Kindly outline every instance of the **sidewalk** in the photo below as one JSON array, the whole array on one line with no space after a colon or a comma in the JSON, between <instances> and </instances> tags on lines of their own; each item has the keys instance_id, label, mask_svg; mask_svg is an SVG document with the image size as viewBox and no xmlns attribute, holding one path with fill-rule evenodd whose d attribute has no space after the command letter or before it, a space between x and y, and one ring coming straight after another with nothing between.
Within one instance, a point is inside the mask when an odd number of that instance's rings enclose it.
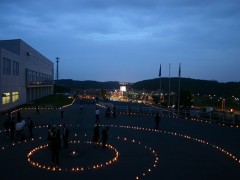
<instances>
[{"instance_id":1,"label":"sidewalk","mask_svg":"<svg viewBox=\"0 0 240 180\"><path fill-rule=\"evenodd\" d=\"M40 114L36 114L33 110L25 110L21 112L24 118L30 116L37 127L33 131L34 139L23 143L12 143L2 130L0 134L0 165L1 179L5 180L12 179L49 179L53 180L70 179L127 179L154 179L173 180L177 179L190 180L198 180L227 179L236 180L240 179L240 145L239 140L240 134L240 130L228 127L219 126L215 124L210 124L174 118L163 118L160 124L160 131L155 131L154 126L154 116L124 115L118 115L116 119L111 118L107 119L104 117L105 109L101 108L100 124L102 129L106 126L110 126L110 137L108 143L112 145L113 149L107 148L105 149L100 147L96 148L91 143L95 121L95 105L84 105L83 111L80 111L80 105L76 103L69 107L64 109L64 118L61 122L60 110L40 110ZM35 167L28 162L27 155L32 149L47 144L47 130L46 125L51 124L56 125L56 129L62 129L61 125L67 123L70 131L70 141L68 149L62 149L60 157L60 166L61 170L56 171L44 169L43 166L50 167L51 155L48 148L43 148L33 153L31 160L41 165L41 168ZM77 152L77 156L72 156L73 151ZM27 128L25 132L28 138ZM3 122L3 116L0 121Z\"/></svg>"}]
</instances>

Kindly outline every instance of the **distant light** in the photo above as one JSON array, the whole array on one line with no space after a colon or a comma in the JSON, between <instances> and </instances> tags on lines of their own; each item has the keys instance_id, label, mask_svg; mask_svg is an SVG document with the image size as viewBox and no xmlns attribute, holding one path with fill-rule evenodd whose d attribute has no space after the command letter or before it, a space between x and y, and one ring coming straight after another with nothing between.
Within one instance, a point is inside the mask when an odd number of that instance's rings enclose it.
<instances>
[{"instance_id":1,"label":"distant light","mask_svg":"<svg viewBox=\"0 0 240 180\"><path fill-rule=\"evenodd\" d=\"M125 92L126 92L126 86L120 86L120 91Z\"/></svg>"}]
</instances>

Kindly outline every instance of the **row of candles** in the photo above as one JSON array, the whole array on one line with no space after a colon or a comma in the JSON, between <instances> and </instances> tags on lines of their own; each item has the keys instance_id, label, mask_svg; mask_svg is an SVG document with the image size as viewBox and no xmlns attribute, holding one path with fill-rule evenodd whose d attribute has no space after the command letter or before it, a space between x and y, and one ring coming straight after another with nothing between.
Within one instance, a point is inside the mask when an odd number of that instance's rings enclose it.
<instances>
[{"instance_id":1,"label":"row of candles","mask_svg":"<svg viewBox=\"0 0 240 180\"><path fill-rule=\"evenodd\" d=\"M133 143L136 144L145 146L143 147L150 152L154 157L154 160L152 165L143 172L136 176L136 180L140 180L139 179L146 176L152 172L155 167L156 169L158 162L159 164L159 157L156 151L157 150L155 150L151 147L146 146L148 145L143 145L144 144L143 143L137 140L128 138L127 137L121 138L122 137L117 137L117 139L127 142Z\"/></svg>"},{"instance_id":2,"label":"row of candles","mask_svg":"<svg viewBox=\"0 0 240 180\"><path fill-rule=\"evenodd\" d=\"M221 126L225 126L233 128L240 128L240 126L236 125L228 125L224 123L215 121L205 120L197 118L192 118L186 117L184 119L189 120L205 123L209 123L209 124L213 123L217 124ZM124 115L140 115L151 116L155 116L155 113L146 113L130 112L132 113L126 112L118 112L119 114ZM170 115L161 115L162 117L177 118L178 118L178 116ZM97 105L103 108L107 108L105 106L98 104Z\"/></svg>"},{"instance_id":3,"label":"row of candles","mask_svg":"<svg viewBox=\"0 0 240 180\"><path fill-rule=\"evenodd\" d=\"M119 151L113 146L109 144L106 145L106 147L115 152L115 156L110 160L98 164L94 164L90 166L84 167L83 166L66 168L62 167L58 167L47 165L41 164L37 162L32 160L32 156L36 153L43 149L48 147L48 144L44 144L46 145L41 145L31 150L27 155L27 159L30 164L34 167L35 167L49 171L57 172L58 171L62 171L81 172L83 171L102 168L112 164L118 160L120 155ZM122 138L118 137L117 139L122 141L134 143L139 145L143 145L143 147L153 154L154 158L154 160L152 166L145 171L136 176L136 179L140 179L140 178L145 176L152 172L153 168L155 168L159 162L159 157L155 150L152 148L145 145L139 141L138 140L130 139L126 137ZM9 146L14 146L17 144L27 143L29 141L23 140L25 141L15 143L11 143L13 144L7 146L11 147ZM79 144L82 142L79 140L71 140L73 141L69 141L69 143L75 144ZM39 140L37 139L41 140L42 138L43 137L39 137L37 138L32 138L30 141ZM93 143L90 141L85 141L82 143L91 144ZM72 155L75 155L76 151L72 151ZM2 147L2 151L6 149L6 147ZM43 128L48 127L46 126L42 126ZM86 134L83 136L87 136ZM77 134L74 135L77 136ZM98 144L101 145L101 143ZM116 127L118 126L113 126ZM40 128L42 127L37 127Z\"/></svg>"},{"instance_id":4,"label":"row of candles","mask_svg":"<svg viewBox=\"0 0 240 180\"><path fill-rule=\"evenodd\" d=\"M129 126L119 125L121 126L113 125L101 125L104 126L102 127L107 126L115 128L120 128L136 130L141 131L145 131L158 133L162 133L168 135L174 136L176 137L180 137L189 140L195 141L195 142L210 146L211 147L226 155L226 156L230 158L239 164L240 164L240 158L235 155L234 154L219 146L204 140L187 135L182 134L180 133L168 131L164 131L155 129L141 127L133 126Z\"/></svg>"},{"instance_id":5,"label":"row of candles","mask_svg":"<svg viewBox=\"0 0 240 180\"><path fill-rule=\"evenodd\" d=\"M237 156L223 148L214 144L213 144L201 139L192 137L191 136L178 133L169 131L165 131L148 128L139 127L135 126L113 125L100 125L103 127L121 128L129 129L141 131L145 131L158 133L162 133L168 135L180 137L189 140L195 141L195 142L207 145L217 150L233 160L239 164L240 164L240 160ZM97 164L87 167L74 167L66 169L53 167L45 165L42 165L38 163L31 160L31 156L37 151L47 147L47 145L42 145L40 146L35 148L31 151L28 154L27 159L28 157L28 162L35 167L51 171L66 171L79 172L87 170L103 168L104 167L110 165L118 160L120 154L116 148L115 148L111 145L107 145L107 147L115 152L115 155L113 159L108 161L104 163ZM149 168L144 172L137 176L136 175L136 179L140 179L140 178L145 176L151 172L152 172L152 169L156 167L158 162L159 162L159 158L156 152L153 148L147 146L143 146L147 149L155 156L155 160L152 166L152 168ZM13 143L9 145L5 146L2 147L1 150L6 150L7 147L15 146L17 144L25 143L29 142L26 139L25 141ZM142 144L141 142L133 139L123 138L118 137L119 140L127 141L138 144ZM33 138L29 141L39 140L37 139L42 140L42 138L43 137ZM80 142L80 141L70 141L70 143L77 144L81 143ZM93 142L89 141L84 141L84 143L90 144ZM38 128L44 128L48 126L46 126L38 126ZM77 136L76 133L75 136Z\"/></svg>"},{"instance_id":6,"label":"row of candles","mask_svg":"<svg viewBox=\"0 0 240 180\"><path fill-rule=\"evenodd\" d=\"M41 164L36 162L31 159L32 155L38 151L48 147L47 143L46 145L42 145L35 148L28 153L27 157L28 161L32 166L49 171L54 171L52 172L59 171L63 171L68 172L66 171L76 172L80 172L88 170L98 169L103 168L110 165L114 163L118 160L120 154L117 149L113 146L109 144L106 145L107 148L113 151L114 151L115 154L113 158L104 162L96 164L94 164L90 166L80 166L64 168L65 167L58 167L46 165ZM79 140L72 140L74 141L69 141L69 143L74 144L79 144L82 142ZM85 141L82 143L88 144L92 144L92 142L90 141ZM72 154L74 156L76 152L77 151L73 151ZM101 143L98 144L101 145Z\"/></svg>"},{"instance_id":7,"label":"row of candles","mask_svg":"<svg viewBox=\"0 0 240 180\"><path fill-rule=\"evenodd\" d=\"M73 99L73 101L71 103L58 108L49 107L43 108L45 107L40 107L37 109L42 110L52 110L59 109L59 110L64 108L69 107L73 105L75 101L75 99ZM38 108L34 107L27 107L25 108L21 108L11 111L11 113L15 113L22 110L35 110Z\"/></svg>"}]
</instances>

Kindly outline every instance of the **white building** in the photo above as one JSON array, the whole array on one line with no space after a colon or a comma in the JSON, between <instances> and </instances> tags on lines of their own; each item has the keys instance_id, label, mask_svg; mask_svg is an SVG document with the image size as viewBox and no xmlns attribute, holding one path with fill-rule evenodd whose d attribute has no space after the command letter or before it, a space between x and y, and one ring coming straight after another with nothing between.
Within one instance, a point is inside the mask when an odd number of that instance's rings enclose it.
<instances>
[{"instance_id":1,"label":"white building","mask_svg":"<svg viewBox=\"0 0 240 180\"><path fill-rule=\"evenodd\" d=\"M41 54L33 48L20 39L16 39L12 40L0 40L0 104L0 111L4 111L26 103L30 102L34 100L48 95L53 93L53 88L54 64L48 59Z\"/></svg>"}]
</instances>

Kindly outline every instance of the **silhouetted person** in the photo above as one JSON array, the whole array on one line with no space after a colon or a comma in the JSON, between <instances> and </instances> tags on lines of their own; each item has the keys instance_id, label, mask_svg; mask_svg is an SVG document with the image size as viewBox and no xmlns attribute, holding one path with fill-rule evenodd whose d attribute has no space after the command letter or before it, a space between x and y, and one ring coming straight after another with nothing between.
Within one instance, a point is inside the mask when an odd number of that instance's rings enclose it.
<instances>
[{"instance_id":1,"label":"silhouetted person","mask_svg":"<svg viewBox=\"0 0 240 180\"><path fill-rule=\"evenodd\" d=\"M96 116L96 122L99 122L100 118L100 111L97 107L95 112Z\"/></svg>"},{"instance_id":2,"label":"silhouetted person","mask_svg":"<svg viewBox=\"0 0 240 180\"><path fill-rule=\"evenodd\" d=\"M51 145L51 140L52 132L53 128L52 125L48 125L48 132L47 137L49 148Z\"/></svg>"},{"instance_id":3,"label":"silhouetted person","mask_svg":"<svg viewBox=\"0 0 240 180\"><path fill-rule=\"evenodd\" d=\"M131 106L128 106L128 116L132 115L131 114Z\"/></svg>"},{"instance_id":4,"label":"silhouetted person","mask_svg":"<svg viewBox=\"0 0 240 180\"><path fill-rule=\"evenodd\" d=\"M36 105L36 113L39 114L39 107L40 106Z\"/></svg>"},{"instance_id":5,"label":"silhouetted person","mask_svg":"<svg viewBox=\"0 0 240 180\"><path fill-rule=\"evenodd\" d=\"M142 115L142 107L139 107L139 115Z\"/></svg>"},{"instance_id":6,"label":"silhouetted person","mask_svg":"<svg viewBox=\"0 0 240 180\"><path fill-rule=\"evenodd\" d=\"M15 125L14 118L11 118L9 125L10 131L10 140L14 140L15 129Z\"/></svg>"},{"instance_id":7,"label":"silhouetted person","mask_svg":"<svg viewBox=\"0 0 240 180\"><path fill-rule=\"evenodd\" d=\"M115 106L113 108L113 118L115 119L117 114L117 110Z\"/></svg>"},{"instance_id":8,"label":"silhouetted person","mask_svg":"<svg viewBox=\"0 0 240 180\"><path fill-rule=\"evenodd\" d=\"M33 136L33 132L32 131L34 126L33 123L32 119L29 117L27 119L28 123L29 137L30 138L34 137Z\"/></svg>"},{"instance_id":9,"label":"silhouetted person","mask_svg":"<svg viewBox=\"0 0 240 180\"><path fill-rule=\"evenodd\" d=\"M63 146L64 148L68 148L68 145L69 131L65 123L63 131L63 137L62 135L63 141Z\"/></svg>"},{"instance_id":10,"label":"silhouetted person","mask_svg":"<svg viewBox=\"0 0 240 180\"><path fill-rule=\"evenodd\" d=\"M107 107L107 109L105 113L105 117L109 118L110 116L110 111L111 113L110 107Z\"/></svg>"},{"instance_id":11,"label":"silhouetted person","mask_svg":"<svg viewBox=\"0 0 240 180\"><path fill-rule=\"evenodd\" d=\"M157 112L155 116L155 125L156 129L160 130L159 129L159 126L161 118L159 112Z\"/></svg>"},{"instance_id":12,"label":"silhouetted person","mask_svg":"<svg viewBox=\"0 0 240 180\"><path fill-rule=\"evenodd\" d=\"M58 166L59 164L59 151L60 151L58 139L56 134L56 130L54 129L53 129L50 143L50 147L52 154L52 156L51 161L54 166Z\"/></svg>"},{"instance_id":13,"label":"silhouetted person","mask_svg":"<svg viewBox=\"0 0 240 180\"><path fill-rule=\"evenodd\" d=\"M58 129L56 134L58 142L59 149L60 151L62 146L60 145L62 144L61 141L61 133L59 129Z\"/></svg>"},{"instance_id":14,"label":"silhouetted person","mask_svg":"<svg viewBox=\"0 0 240 180\"><path fill-rule=\"evenodd\" d=\"M64 111L62 109L60 113L61 119L62 121L64 118Z\"/></svg>"},{"instance_id":15,"label":"silhouetted person","mask_svg":"<svg viewBox=\"0 0 240 180\"><path fill-rule=\"evenodd\" d=\"M93 142L95 147L97 147L99 140L100 132L99 131L99 127L100 129L99 125L98 125L94 127L93 138Z\"/></svg>"},{"instance_id":16,"label":"silhouetted person","mask_svg":"<svg viewBox=\"0 0 240 180\"><path fill-rule=\"evenodd\" d=\"M10 130L10 122L11 118L9 117L7 117L7 118L3 124L4 127L6 132L6 136L9 136Z\"/></svg>"},{"instance_id":17,"label":"silhouetted person","mask_svg":"<svg viewBox=\"0 0 240 180\"><path fill-rule=\"evenodd\" d=\"M109 127L105 127L102 131L102 147L105 148L106 146L107 141L108 139L108 135Z\"/></svg>"},{"instance_id":18,"label":"silhouetted person","mask_svg":"<svg viewBox=\"0 0 240 180\"><path fill-rule=\"evenodd\" d=\"M17 122L20 122L22 118L21 116L21 112L19 110L17 113Z\"/></svg>"}]
</instances>

